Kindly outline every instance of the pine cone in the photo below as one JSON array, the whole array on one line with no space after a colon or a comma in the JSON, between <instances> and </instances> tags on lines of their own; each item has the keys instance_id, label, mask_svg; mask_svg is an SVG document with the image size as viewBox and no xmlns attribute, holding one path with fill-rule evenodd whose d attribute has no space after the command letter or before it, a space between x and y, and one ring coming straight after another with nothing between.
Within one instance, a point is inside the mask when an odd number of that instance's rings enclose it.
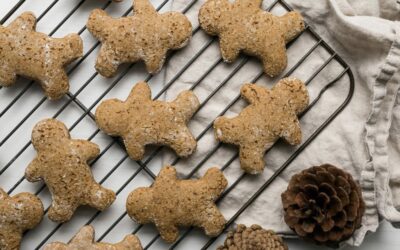
<instances>
[{"instance_id":1,"label":"pine cone","mask_svg":"<svg viewBox=\"0 0 400 250\"><path fill-rule=\"evenodd\" d=\"M282 241L281 237L277 236L273 231L264 229L258 225L253 225L249 227L239 224L235 230L229 232L225 241L224 246L217 247L217 250L287 250L288 248L286 244Z\"/></svg>"},{"instance_id":2,"label":"pine cone","mask_svg":"<svg viewBox=\"0 0 400 250\"><path fill-rule=\"evenodd\" d=\"M361 226L361 221L365 208L360 187L353 179L351 175L336 167L331 165L325 164L325 165L314 167L304 170L300 173L293 176L286 191L282 195L282 202L285 213L284 218L288 226L298 234L302 238L311 240L319 244L324 244L330 246L337 246L338 243L351 237L356 229Z\"/></svg>"}]
</instances>

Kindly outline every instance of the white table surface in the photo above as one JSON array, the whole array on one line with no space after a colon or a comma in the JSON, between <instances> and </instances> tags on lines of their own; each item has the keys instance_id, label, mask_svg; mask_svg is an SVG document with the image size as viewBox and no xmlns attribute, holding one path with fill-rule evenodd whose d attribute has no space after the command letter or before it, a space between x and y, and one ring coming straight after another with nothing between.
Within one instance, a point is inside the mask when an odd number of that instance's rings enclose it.
<instances>
[{"instance_id":1,"label":"white table surface","mask_svg":"<svg viewBox=\"0 0 400 250\"><path fill-rule=\"evenodd\" d=\"M67 99L64 99L55 103L46 102L26 121L0 149L0 167L6 165L18 151L29 141L31 127L41 119L53 116ZM37 25L37 30L48 34L80 0L27 0L6 23L8 23L23 11L33 11L38 17L51 3L56 2L52 8ZM43 96L40 88L33 86L0 120L0 137L2 140ZM387 223L383 223L377 233L369 235L364 244L358 249L373 250L400 250L400 232ZM125 189L111 208L93 221L98 236L102 234L119 215L124 211L125 199L130 190L138 186L145 186L151 184L151 179L144 175ZM87 0L73 16L57 30L53 37L61 37L71 32L76 32L83 27L91 10L105 4L106 0ZM23 174L25 168L36 152L30 146L11 166L0 178L0 184L7 192ZM50 240L68 241L71 237L93 214L92 210L80 209L72 220L57 231ZM22 249L32 249L57 225L45 218L37 228L26 235L22 245ZM71 76L71 91L73 94L94 71L93 66L97 49L84 62ZM94 165L93 172L96 179L101 179L107 172L120 158L122 154L121 150L117 147L110 150L104 158ZM88 106L110 84L110 80L99 77L98 76L78 98ZM145 73L140 65L134 73L128 73L121 81L118 88L112 91L107 97L112 96L122 97L126 96L133 82L144 79ZM124 235L130 233L137 225L127 218L124 218L115 229L104 238L105 241L114 242L121 240ZM132 174L132 169L138 167L134 162L128 161L121 165L119 172L105 182L105 186L116 189L124 177ZM12 89L0 89L0 111L4 109L13 98L27 85L28 81L21 80ZM73 137L80 138L87 138L95 129L94 123L86 117L76 129L71 132ZM81 115L81 111L71 106L58 117L69 126ZM113 3L106 9L110 14L116 16L122 15L131 5L131 0L127 0L119 4ZM287 240L291 249L326 249L319 246L312 245L299 240ZM34 184L24 181L14 190L13 194L24 191L35 192L41 184ZM19 0L1 0L0 5L0 19L4 16ZM200 237L191 237L189 242L178 249L194 249L198 242L204 243L208 238ZM154 229L145 227L139 235L144 245L154 236ZM85 52L96 42L86 30L81 36L84 41ZM110 139L100 134L93 139L102 149ZM45 191L39 196L47 207L50 203L49 193ZM154 92L161 88L158 76L152 79L152 86ZM165 249L164 243L157 243L150 249ZM162 0L153 0L155 5L159 4ZM153 169L156 174L159 166L154 166ZM104 165L109 167L95 167ZM223 241L221 236L218 242ZM344 249L356 249L348 247Z\"/></svg>"}]
</instances>

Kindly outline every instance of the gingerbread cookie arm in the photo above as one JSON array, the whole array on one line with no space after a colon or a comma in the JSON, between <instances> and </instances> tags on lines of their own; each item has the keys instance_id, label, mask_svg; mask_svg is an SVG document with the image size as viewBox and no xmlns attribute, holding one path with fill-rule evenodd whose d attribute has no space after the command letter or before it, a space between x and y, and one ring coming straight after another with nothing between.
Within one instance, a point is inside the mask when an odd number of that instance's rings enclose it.
<instances>
[{"instance_id":1,"label":"gingerbread cookie arm","mask_svg":"<svg viewBox=\"0 0 400 250\"><path fill-rule=\"evenodd\" d=\"M71 241L71 243L75 243L86 242L92 243L94 240L94 228L91 226L83 226L79 231L73 238Z\"/></svg>"},{"instance_id":2,"label":"gingerbread cookie arm","mask_svg":"<svg viewBox=\"0 0 400 250\"><path fill-rule=\"evenodd\" d=\"M214 167L207 170L207 171L203 178L206 182L208 186L208 192L212 200L215 200L225 189L227 185L227 181L223 174L218 168Z\"/></svg>"},{"instance_id":3,"label":"gingerbread cookie arm","mask_svg":"<svg viewBox=\"0 0 400 250\"><path fill-rule=\"evenodd\" d=\"M239 55L241 49L237 46L240 45L231 36L234 34L229 34L229 35L222 33L220 36L220 42L219 40L221 54L223 58L225 61L230 63L235 61Z\"/></svg>"},{"instance_id":4,"label":"gingerbread cookie arm","mask_svg":"<svg viewBox=\"0 0 400 250\"><path fill-rule=\"evenodd\" d=\"M107 42L104 42L104 43L101 47L99 54L96 60L95 68L101 75L109 78L115 76L118 70L119 64L120 66L120 62L119 60L113 52L109 50L109 47L107 46Z\"/></svg>"},{"instance_id":5,"label":"gingerbread cookie arm","mask_svg":"<svg viewBox=\"0 0 400 250\"><path fill-rule=\"evenodd\" d=\"M247 83L243 85L241 89L241 96L248 102L252 104L260 101L261 96L263 96L262 98L266 98L262 95L268 95L270 94L270 90L268 90L268 89L255 84Z\"/></svg>"},{"instance_id":6,"label":"gingerbread cookie arm","mask_svg":"<svg viewBox=\"0 0 400 250\"><path fill-rule=\"evenodd\" d=\"M0 201L7 198L8 196L8 195L1 187L0 189Z\"/></svg>"},{"instance_id":7,"label":"gingerbread cookie arm","mask_svg":"<svg viewBox=\"0 0 400 250\"><path fill-rule=\"evenodd\" d=\"M284 123L288 125L287 126L283 131L281 135L289 144L294 145L298 145L301 143L302 139L302 133L299 122L297 118L297 116L293 115L289 117L287 123Z\"/></svg>"},{"instance_id":8,"label":"gingerbread cookie arm","mask_svg":"<svg viewBox=\"0 0 400 250\"><path fill-rule=\"evenodd\" d=\"M223 142L238 145L240 144L240 138L237 136L240 135L244 130L243 125L240 117L229 118L223 117L218 117L214 122L214 131L216 139Z\"/></svg>"},{"instance_id":9,"label":"gingerbread cookie arm","mask_svg":"<svg viewBox=\"0 0 400 250\"><path fill-rule=\"evenodd\" d=\"M147 0L134 0L133 3L133 9L134 15L140 15L142 14L147 16L148 15L156 15L157 13L157 12L150 2Z\"/></svg>"},{"instance_id":10,"label":"gingerbread cookie arm","mask_svg":"<svg viewBox=\"0 0 400 250\"><path fill-rule=\"evenodd\" d=\"M127 101L131 101L137 100L144 101L151 100L151 90L149 86L146 82L140 82L136 84L132 89L127 100Z\"/></svg>"},{"instance_id":11,"label":"gingerbread cookie arm","mask_svg":"<svg viewBox=\"0 0 400 250\"><path fill-rule=\"evenodd\" d=\"M239 153L241 168L246 172L252 174L256 174L261 173L264 169L265 163L263 157L265 153L265 148L259 145L250 146L248 145L240 145Z\"/></svg>"},{"instance_id":12,"label":"gingerbread cookie arm","mask_svg":"<svg viewBox=\"0 0 400 250\"><path fill-rule=\"evenodd\" d=\"M172 180L177 180L177 172L175 168L171 166L164 166L166 167L162 168L158 176L154 185L158 185L163 186L164 184L162 183L166 182L170 182Z\"/></svg>"},{"instance_id":13,"label":"gingerbread cookie arm","mask_svg":"<svg viewBox=\"0 0 400 250\"><path fill-rule=\"evenodd\" d=\"M100 154L100 150L98 146L92 142L85 140L75 139L71 141L72 145L74 151L78 152L78 153L82 158L85 162L95 158L96 157Z\"/></svg>"},{"instance_id":14,"label":"gingerbread cookie arm","mask_svg":"<svg viewBox=\"0 0 400 250\"><path fill-rule=\"evenodd\" d=\"M257 7L257 8L261 6L262 0L236 0L239 4L244 5Z\"/></svg>"},{"instance_id":15,"label":"gingerbread cookie arm","mask_svg":"<svg viewBox=\"0 0 400 250\"><path fill-rule=\"evenodd\" d=\"M102 211L109 207L114 201L116 197L114 192L112 190L104 188L99 184L93 180L93 184L89 187L88 187L90 191L89 191L88 195L87 204L92 207L98 210Z\"/></svg>"},{"instance_id":16,"label":"gingerbread cookie arm","mask_svg":"<svg viewBox=\"0 0 400 250\"><path fill-rule=\"evenodd\" d=\"M116 244L115 245L116 249L119 250L141 250L143 249L141 245L140 240L134 235L127 235L122 241Z\"/></svg>"},{"instance_id":17,"label":"gingerbread cookie arm","mask_svg":"<svg viewBox=\"0 0 400 250\"><path fill-rule=\"evenodd\" d=\"M200 105L199 101L196 95L191 91L182 91L173 102L178 112L182 114L185 119L187 123L193 115L198 109Z\"/></svg>"},{"instance_id":18,"label":"gingerbread cookie arm","mask_svg":"<svg viewBox=\"0 0 400 250\"><path fill-rule=\"evenodd\" d=\"M36 18L32 12L25 12L18 17L11 23L7 26L11 29L14 30L34 31L36 26Z\"/></svg>"},{"instance_id":19,"label":"gingerbread cookie arm","mask_svg":"<svg viewBox=\"0 0 400 250\"><path fill-rule=\"evenodd\" d=\"M282 29L284 32L285 43L287 43L294 39L297 36L304 30L305 26L305 24L303 18L300 13L299 13L295 11L287 12L284 16L280 17L279 16Z\"/></svg>"},{"instance_id":20,"label":"gingerbread cookie arm","mask_svg":"<svg viewBox=\"0 0 400 250\"><path fill-rule=\"evenodd\" d=\"M128 136L125 137L129 138L133 138L131 139L126 139L124 140L124 144L128 153L130 157L131 158L135 160L139 160L143 158L145 153L145 145L149 143L147 138L145 138L139 133L130 132Z\"/></svg>"},{"instance_id":21,"label":"gingerbread cookie arm","mask_svg":"<svg viewBox=\"0 0 400 250\"><path fill-rule=\"evenodd\" d=\"M41 170L41 165L42 165L38 159L36 157L28 166L25 171L25 176L27 180L31 182L35 182L40 180L42 175Z\"/></svg>"},{"instance_id":22,"label":"gingerbread cookie arm","mask_svg":"<svg viewBox=\"0 0 400 250\"><path fill-rule=\"evenodd\" d=\"M105 26L104 23L112 23L116 20L115 19L109 16L104 10L100 9L94 9L90 14L89 18L87 22L86 26L90 33L97 39L102 42L106 39L103 39L108 36L108 29L105 29L109 26Z\"/></svg>"}]
</instances>

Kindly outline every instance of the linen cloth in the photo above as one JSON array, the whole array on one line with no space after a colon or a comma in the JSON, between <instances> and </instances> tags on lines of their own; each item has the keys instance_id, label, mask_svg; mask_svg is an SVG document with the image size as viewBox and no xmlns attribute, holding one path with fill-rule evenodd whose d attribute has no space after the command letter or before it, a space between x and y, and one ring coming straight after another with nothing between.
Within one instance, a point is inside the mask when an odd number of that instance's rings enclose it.
<instances>
[{"instance_id":1,"label":"linen cloth","mask_svg":"<svg viewBox=\"0 0 400 250\"><path fill-rule=\"evenodd\" d=\"M284 222L280 195L286 188L291 176L311 166L329 163L347 170L360 182L366 204L366 210L361 227L346 244L359 246L368 232L374 232L383 218L395 224L400 222L400 169L397 165L400 161L400 101L399 90L400 75L398 69L400 65L400 25L397 21L400 17L399 10L400 4L394 0L301 0L288 0L289 4L302 13L306 21L349 65L354 75L355 83L355 91L351 102L345 109L287 168L235 222L249 225L255 223L287 236L294 235ZM167 101L175 98L178 92L196 86L192 89L204 105L190 123L190 128L197 137L239 93L241 84L252 81L262 69L260 62L252 57L248 60L243 56L233 64L217 63L220 58L217 38L171 87L166 94ZM283 164L298 147L292 147L278 142L265 156L267 165L263 174L256 176L245 176L235 188L218 203L226 219L230 219L242 205L257 191L279 166ZM301 118L304 141L334 112L345 99L349 92L349 79L346 75L325 93L314 108ZM190 44L168 63L166 70L166 82L170 81L181 69L211 38L202 31L198 31L194 36ZM187 160L181 161L176 165L181 177L188 177L193 169L217 144L211 127L199 141L197 152ZM291 75L306 81L330 56L323 48L319 47ZM315 99L322 88L344 69L333 61L308 84L311 100ZM289 69L315 44L313 38L304 34L288 49ZM236 147L222 146L204 163L195 177L203 174L211 165L223 166L237 151ZM223 170L231 186L243 173L237 158ZM198 11L204 2L200 0L186 13L196 29L198 25ZM247 104L242 100L228 110L225 115L232 117L238 114ZM270 88L278 81L279 77L273 79L263 76L256 83ZM188 3L188 0L173 0L172 9L182 11ZM277 4L271 11L278 15L284 14L285 10ZM169 164L174 157L172 153L164 157L164 164ZM241 68L225 83L224 81L237 66ZM216 65L203 80L202 75L214 64ZM265 10L272 1L266 0L262 2Z\"/></svg>"}]
</instances>

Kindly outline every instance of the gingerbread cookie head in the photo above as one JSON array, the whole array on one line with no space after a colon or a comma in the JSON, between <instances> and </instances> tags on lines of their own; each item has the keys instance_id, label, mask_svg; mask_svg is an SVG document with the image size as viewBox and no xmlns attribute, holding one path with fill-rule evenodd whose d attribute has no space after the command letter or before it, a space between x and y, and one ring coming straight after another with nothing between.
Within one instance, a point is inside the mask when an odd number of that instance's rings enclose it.
<instances>
[{"instance_id":1,"label":"gingerbread cookie head","mask_svg":"<svg viewBox=\"0 0 400 250\"><path fill-rule=\"evenodd\" d=\"M174 50L179 49L187 45L190 39L192 32L192 26L190 22L185 15L178 12L169 12L163 16L163 20L164 19L168 28L164 36L167 41L169 41L169 48Z\"/></svg>"},{"instance_id":2,"label":"gingerbread cookie head","mask_svg":"<svg viewBox=\"0 0 400 250\"><path fill-rule=\"evenodd\" d=\"M129 114L127 106L123 101L115 99L105 100L107 101L102 102L96 110L96 122L100 129L107 134L112 136L116 136L123 133L126 133L129 127Z\"/></svg>"},{"instance_id":3,"label":"gingerbread cookie head","mask_svg":"<svg viewBox=\"0 0 400 250\"><path fill-rule=\"evenodd\" d=\"M211 35L217 35L223 29L223 25L224 21L223 21L228 13L226 10L228 10L231 8L231 4L227 1L223 0L224 1L206 1L200 10L199 15L199 20L201 27L205 30Z\"/></svg>"},{"instance_id":4,"label":"gingerbread cookie head","mask_svg":"<svg viewBox=\"0 0 400 250\"><path fill-rule=\"evenodd\" d=\"M64 67L82 55L83 51L82 39L76 34L70 34L63 38L52 38L43 33L35 32L36 23L36 19L32 12L24 12L5 28L0 25L0 63L3 67L0 67L0 85L5 87L13 85L16 81L17 76L20 75L38 81L49 99L58 99L68 92L69 88L69 82Z\"/></svg>"},{"instance_id":5,"label":"gingerbread cookie head","mask_svg":"<svg viewBox=\"0 0 400 250\"><path fill-rule=\"evenodd\" d=\"M88 162L98 156L100 151L97 145L89 141L72 139L67 129L64 124L54 119L47 119L38 123L34 128L32 134L32 142L37 152L36 158L30 163L25 172L25 176L28 181L35 182L41 180L45 182L51 192L53 201L48 214L50 219L57 222L65 222L69 220L77 208L82 205L88 205L99 210L103 210L110 206L115 199L115 193L103 187L95 181L91 172Z\"/></svg>"},{"instance_id":6,"label":"gingerbread cookie head","mask_svg":"<svg viewBox=\"0 0 400 250\"><path fill-rule=\"evenodd\" d=\"M287 100L288 104L293 111L298 115L302 113L307 107L309 103L309 96L308 91L305 85L301 80L294 78L287 78L280 81L271 89L279 99ZM249 90L249 88L244 88L243 92ZM244 96L248 96L245 93Z\"/></svg>"},{"instance_id":7,"label":"gingerbread cookie head","mask_svg":"<svg viewBox=\"0 0 400 250\"><path fill-rule=\"evenodd\" d=\"M41 121L37 123L33 129L31 140L33 145L36 150L43 150L50 149L56 146L62 140L70 138L69 132L67 128L66 128L64 124L54 119L47 119Z\"/></svg>"},{"instance_id":8,"label":"gingerbread cookie head","mask_svg":"<svg viewBox=\"0 0 400 250\"><path fill-rule=\"evenodd\" d=\"M262 0L236 0L233 4L228 0L207 0L199 11L199 22L201 27L209 34L220 38L220 47L223 59L227 62L233 62L238 56L241 50L247 54L258 57L263 63L265 73L273 77L281 73L287 67L286 44L292 40L303 31L305 26L302 16L296 12L290 12L283 16L279 17L264 11L260 8Z\"/></svg>"},{"instance_id":9,"label":"gingerbread cookie head","mask_svg":"<svg viewBox=\"0 0 400 250\"><path fill-rule=\"evenodd\" d=\"M28 193L21 193L11 197L2 189L0 187L0 249L18 249L21 241L23 232L33 228L40 223L44 212L42 202L35 195Z\"/></svg>"},{"instance_id":10,"label":"gingerbread cookie head","mask_svg":"<svg viewBox=\"0 0 400 250\"><path fill-rule=\"evenodd\" d=\"M150 223L154 223L159 231L162 238L166 241L170 243L174 242L179 236L178 226L195 226L203 228L208 236L217 236L223 229L226 221L214 203L227 186L227 181L221 171L217 168L210 168L201 179L195 180L178 180L175 168L168 166L162 169L151 187L147 188L139 188L133 191L128 197L126 206L127 212L131 218L141 224Z\"/></svg>"},{"instance_id":11,"label":"gingerbread cookie head","mask_svg":"<svg viewBox=\"0 0 400 250\"><path fill-rule=\"evenodd\" d=\"M148 72L154 74L160 71L165 60L168 51L181 48L186 45L191 36L192 28L190 21L182 14L178 12L168 12L161 14L158 13L148 0L134 0L133 5L134 15L120 18L113 18L107 15L105 11L97 9L92 12L87 23L88 30L103 44L96 62L96 69L103 77L113 77L117 72L118 66L123 63L132 63L143 60Z\"/></svg>"},{"instance_id":12,"label":"gingerbread cookie head","mask_svg":"<svg viewBox=\"0 0 400 250\"><path fill-rule=\"evenodd\" d=\"M151 144L165 145L170 147L181 157L186 157L190 155L195 151L197 144L196 140L188 129L187 124L200 105L198 100L192 91L182 91L175 100L171 102L160 101L151 99L151 92L150 88L146 82L140 82L134 86L127 100L123 101L113 99L102 102L96 110L96 122L100 129L109 135L122 137L129 155L133 160L139 160L143 158L145 151L145 146Z\"/></svg>"},{"instance_id":13,"label":"gingerbread cookie head","mask_svg":"<svg viewBox=\"0 0 400 250\"><path fill-rule=\"evenodd\" d=\"M141 244L138 238L133 235L129 235L124 238L121 242L114 244L105 243L101 243L95 242L94 238L95 236L95 232L93 226L87 225L80 229L80 230L73 238L68 244L66 244L59 242L50 243L44 247L44 250L81 250L79 249L86 250L142 250Z\"/></svg>"},{"instance_id":14,"label":"gingerbread cookie head","mask_svg":"<svg viewBox=\"0 0 400 250\"><path fill-rule=\"evenodd\" d=\"M296 145L301 144L302 134L299 122L297 117L307 106L309 102L309 96L305 85L300 80L293 78L285 78L275 85L271 90L254 84L246 84L242 86L241 93L242 97L250 103L238 116L233 118L221 117L217 118L214 123L215 136L217 140L239 146L241 167L246 172L252 174L259 174L264 170L265 164L263 157L265 153L279 138L284 138L290 145Z\"/></svg>"}]
</instances>

